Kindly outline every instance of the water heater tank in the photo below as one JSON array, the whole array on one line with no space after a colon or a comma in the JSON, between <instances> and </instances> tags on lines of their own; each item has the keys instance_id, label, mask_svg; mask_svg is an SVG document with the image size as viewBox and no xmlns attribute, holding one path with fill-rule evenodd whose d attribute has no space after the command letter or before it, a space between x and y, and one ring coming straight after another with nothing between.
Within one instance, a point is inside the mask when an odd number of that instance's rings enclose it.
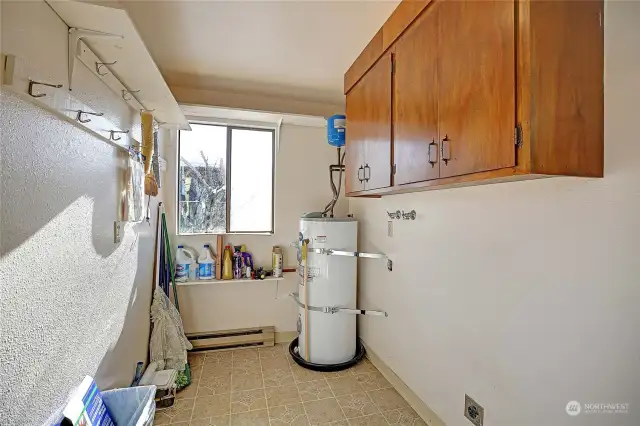
<instances>
[{"instance_id":1,"label":"water heater tank","mask_svg":"<svg viewBox=\"0 0 640 426\"><path fill-rule=\"evenodd\" d=\"M343 363L353 359L356 353L356 315L340 313L333 314L309 310L308 336L305 332L305 309L300 306L298 319L299 335L299 347L300 355L311 363L328 365ZM331 256L310 252L308 256L308 305L316 307L332 306L355 309L357 292L357 257ZM321 248L356 252L357 248L357 221L353 218L302 217L300 221L300 231L302 238L309 240L309 247L317 249ZM304 295L302 266L301 266L298 294ZM309 358L305 353L305 341L309 339Z\"/></svg>"},{"instance_id":2,"label":"water heater tank","mask_svg":"<svg viewBox=\"0 0 640 426\"><path fill-rule=\"evenodd\" d=\"M346 121L346 115L333 115L327 119L327 131L328 143L333 146L337 147L341 147L345 145Z\"/></svg>"}]
</instances>

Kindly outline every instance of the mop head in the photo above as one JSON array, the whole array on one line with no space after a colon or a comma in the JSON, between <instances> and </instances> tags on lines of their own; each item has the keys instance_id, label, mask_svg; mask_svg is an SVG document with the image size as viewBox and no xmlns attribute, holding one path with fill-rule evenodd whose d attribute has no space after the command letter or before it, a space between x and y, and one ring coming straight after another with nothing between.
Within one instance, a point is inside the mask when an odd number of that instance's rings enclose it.
<instances>
[{"instance_id":1,"label":"mop head","mask_svg":"<svg viewBox=\"0 0 640 426\"><path fill-rule=\"evenodd\" d=\"M153 196L157 196L158 192L158 186L153 174L149 173L145 175L144 190L146 195Z\"/></svg>"}]
</instances>

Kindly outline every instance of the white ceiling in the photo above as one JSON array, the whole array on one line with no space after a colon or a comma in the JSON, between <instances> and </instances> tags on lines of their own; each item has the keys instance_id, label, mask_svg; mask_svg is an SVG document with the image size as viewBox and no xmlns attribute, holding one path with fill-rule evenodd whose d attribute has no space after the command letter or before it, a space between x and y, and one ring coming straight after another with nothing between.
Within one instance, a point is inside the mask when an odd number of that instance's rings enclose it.
<instances>
[{"instance_id":1,"label":"white ceiling","mask_svg":"<svg viewBox=\"0 0 640 426\"><path fill-rule=\"evenodd\" d=\"M137 26L144 41L169 84L173 86L199 87L231 92L275 96L302 100L340 104L345 101L342 93L344 73L399 2L398 0L380 1L363 0L347 1L340 0L310 1L304 0L282 1L242 1L150 0L142 1L120 0Z\"/></svg>"}]
</instances>

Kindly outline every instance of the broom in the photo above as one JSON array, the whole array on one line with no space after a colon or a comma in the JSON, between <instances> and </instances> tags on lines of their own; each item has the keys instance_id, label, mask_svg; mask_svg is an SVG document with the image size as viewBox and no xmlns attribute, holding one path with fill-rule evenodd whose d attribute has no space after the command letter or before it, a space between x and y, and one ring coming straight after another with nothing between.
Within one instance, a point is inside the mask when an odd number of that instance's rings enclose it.
<instances>
[{"instance_id":1,"label":"broom","mask_svg":"<svg viewBox=\"0 0 640 426\"><path fill-rule=\"evenodd\" d=\"M153 116L151 112L147 111L143 111L141 114L142 134L142 146L141 150L144 157L144 167L145 177L144 190L146 195L151 196L157 196L158 192L158 186L154 176L151 172L151 165L153 153Z\"/></svg>"}]
</instances>

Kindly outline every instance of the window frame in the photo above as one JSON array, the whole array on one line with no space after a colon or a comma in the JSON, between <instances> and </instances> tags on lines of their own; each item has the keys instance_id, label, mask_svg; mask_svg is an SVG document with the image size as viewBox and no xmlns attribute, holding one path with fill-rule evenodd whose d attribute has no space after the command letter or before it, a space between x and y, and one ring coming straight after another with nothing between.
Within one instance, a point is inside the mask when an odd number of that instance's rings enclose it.
<instances>
[{"instance_id":1,"label":"window frame","mask_svg":"<svg viewBox=\"0 0 640 426\"><path fill-rule=\"evenodd\" d=\"M226 209L225 232L221 233L209 233L205 232L191 233L181 233L179 225L181 211L179 203L180 201L179 195L180 191L181 133L184 130L178 130L177 139L177 165L175 202L176 212L175 224L176 228L176 235L185 236L220 235L273 235L275 232L275 194L277 127L265 125L265 126L250 124L245 125L226 122L222 120L216 120L190 119L187 117L190 124L224 127L227 129L226 140L226 174L225 191ZM272 186L271 207L271 230L261 231L230 231L231 209L231 170L233 166L231 161L232 153L232 134L234 129L256 131L271 132L272 136L271 141L272 170L271 175Z\"/></svg>"}]
</instances>

